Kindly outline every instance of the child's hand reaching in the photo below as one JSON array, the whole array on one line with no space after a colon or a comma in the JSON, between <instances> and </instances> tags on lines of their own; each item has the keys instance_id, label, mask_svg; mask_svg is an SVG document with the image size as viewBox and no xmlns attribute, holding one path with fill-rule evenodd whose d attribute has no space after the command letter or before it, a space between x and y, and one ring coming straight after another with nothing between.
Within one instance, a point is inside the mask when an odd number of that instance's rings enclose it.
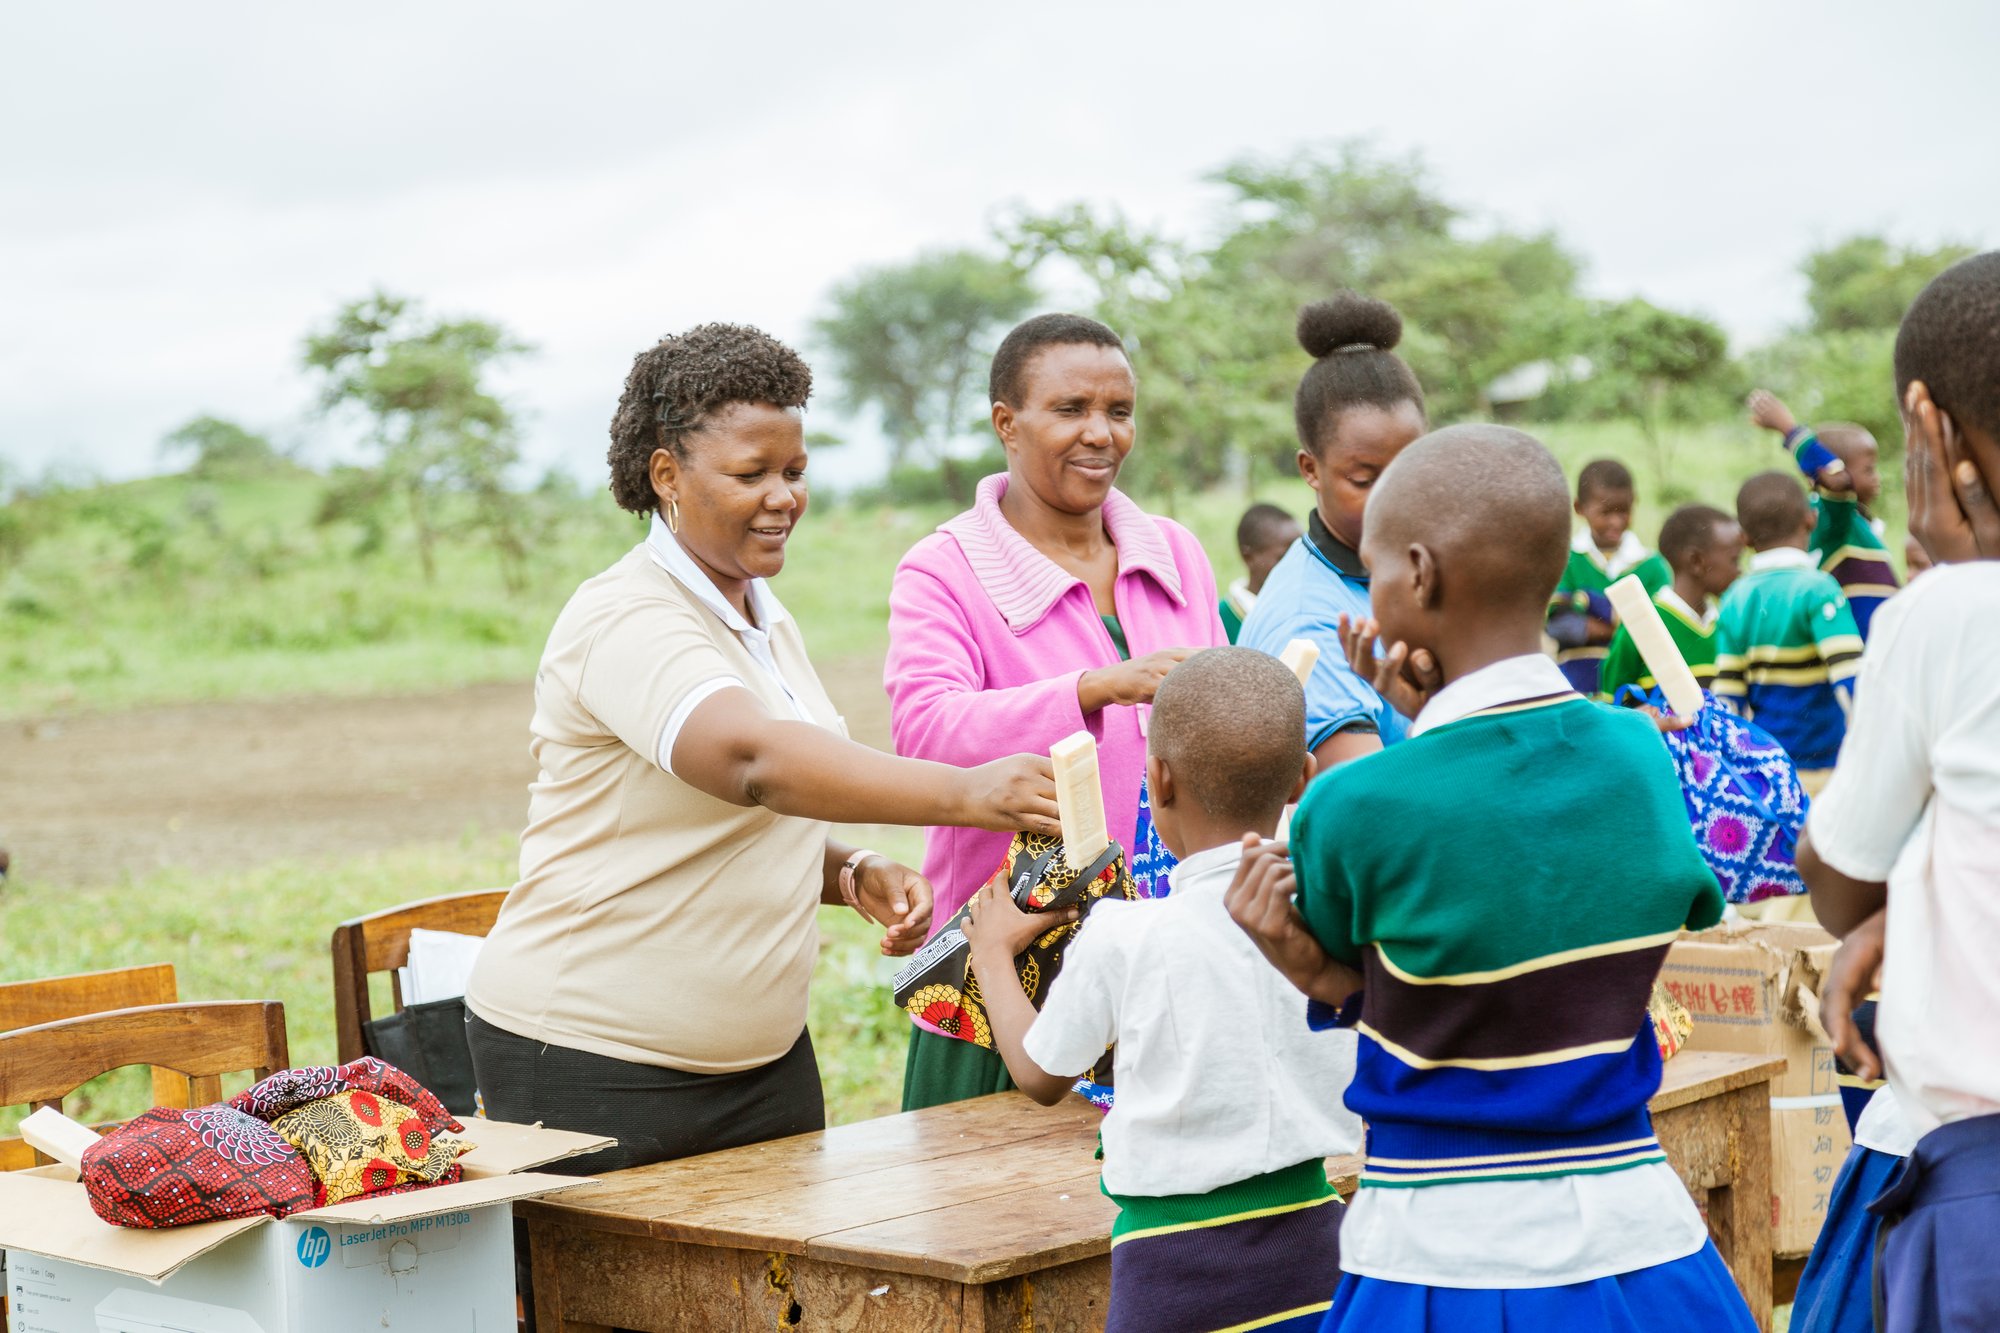
<instances>
[{"instance_id":1,"label":"child's hand reaching","mask_svg":"<svg viewBox=\"0 0 2000 1333\"><path fill-rule=\"evenodd\" d=\"M1308 930L1294 902L1295 880L1286 843L1262 840L1255 834L1244 834L1244 855L1224 900L1231 918L1247 933L1263 955L1305 996L1338 1007L1362 986L1360 974L1330 957Z\"/></svg>"},{"instance_id":2,"label":"child's hand reaching","mask_svg":"<svg viewBox=\"0 0 2000 1333\"><path fill-rule=\"evenodd\" d=\"M1749 395L1747 403L1753 424L1775 432L1788 439L1799 423L1785 403L1767 390L1757 389ZM1828 491L1839 492L1853 489L1853 479L1842 461L1835 457L1817 472L1813 480Z\"/></svg>"},{"instance_id":3,"label":"child's hand reaching","mask_svg":"<svg viewBox=\"0 0 2000 1333\"><path fill-rule=\"evenodd\" d=\"M961 927L970 945L970 958L975 974L990 969L1012 974L1013 961L1036 938L1057 925L1078 920L1079 912L1074 908L1054 913L1027 913L1012 900L1004 878L995 877L980 889L970 901L968 915Z\"/></svg>"},{"instance_id":4,"label":"child's hand reaching","mask_svg":"<svg viewBox=\"0 0 2000 1333\"><path fill-rule=\"evenodd\" d=\"M1785 403L1767 390L1761 388L1752 392L1746 400L1753 425L1788 436L1797 426L1797 420Z\"/></svg>"},{"instance_id":5,"label":"child's hand reaching","mask_svg":"<svg viewBox=\"0 0 2000 1333\"><path fill-rule=\"evenodd\" d=\"M1402 641L1390 646L1387 656L1378 655L1374 649L1379 633L1377 622L1371 618L1355 621L1343 612L1338 621L1341 645L1354 671L1405 718L1413 718L1442 683L1442 672L1429 649L1410 650Z\"/></svg>"}]
</instances>

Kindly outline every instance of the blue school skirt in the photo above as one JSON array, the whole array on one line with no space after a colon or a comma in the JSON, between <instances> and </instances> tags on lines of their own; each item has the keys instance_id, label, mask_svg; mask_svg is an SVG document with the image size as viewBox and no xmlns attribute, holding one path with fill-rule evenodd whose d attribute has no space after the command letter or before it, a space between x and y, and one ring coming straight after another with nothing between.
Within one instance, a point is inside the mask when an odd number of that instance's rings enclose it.
<instances>
[{"instance_id":1,"label":"blue school skirt","mask_svg":"<svg viewBox=\"0 0 2000 1333\"><path fill-rule=\"evenodd\" d=\"M1882 1223L1877 1266L1883 1317L1877 1324L1886 1333L1987 1333L2000 1327L2000 1264L1995 1261L1996 1237L2000 1237L2000 1114L1949 1123L1922 1138L1887 1191L1869 1206Z\"/></svg>"},{"instance_id":2,"label":"blue school skirt","mask_svg":"<svg viewBox=\"0 0 2000 1333\"><path fill-rule=\"evenodd\" d=\"M1692 1256L1619 1275L1552 1288L1478 1289L1432 1287L1350 1275L1343 1277L1320 1333L1539 1333L1543 1330L1586 1330L1596 1333L1755 1333L1756 1322L1711 1242Z\"/></svg>"},{"instance_id":3,"label":"blue school skirt","mask_svg":"<svg viewBox=\"0 0 2000 1333\"><path fill-rule=\"evenodd\" d=\"M1886 1190L1906 1159L1856 1145L1849 1153L1834 1184L1824 1222L1800 1278L1792 1312L1791 1333L1873 1333L1872 1292L1878 1219L1868 1212L1868 1204Z\"/></svg>"}]
</instances>

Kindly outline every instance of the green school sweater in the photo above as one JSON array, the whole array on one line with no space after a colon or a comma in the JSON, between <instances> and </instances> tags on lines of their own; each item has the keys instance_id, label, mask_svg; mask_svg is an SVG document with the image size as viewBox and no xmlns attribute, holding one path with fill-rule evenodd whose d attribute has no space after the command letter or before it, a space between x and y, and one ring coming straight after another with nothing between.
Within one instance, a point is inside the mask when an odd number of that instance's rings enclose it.
<instances>
[{"instance_id":1,"label":"green school sweater","mask_svg":"<svg viewBox=\"0 0 2000 1333\"><path fill-rule=\"evenodd\" d=\"M1864 645L1841 586L1802 550L1782 548L1757 554L1749 571L1723 595L1716 625L1716 673L1711 689L1778 741L1802 770L1832 767L1845 734L1847 707Z\"/></svg>"},{"instance_id":2,"label":"green school sweater","mask_svg":"<svg viewBox=\"0 0 2000 1333\"><path fill-rule=\"evenodd\" d=\"M1646 1011L1653 981L1678 929L1712 926L1724 910L1719 886L1696 846L1671 758L1648 718L1567 695L1476 712L1328 772L1309 787L1291 825L1291 852L1304 922L1332 957L1361 970L1365 987L1335 1021L1359 1034L1356 1072L1345 1101L1370 1127L1364 1187L1412 1187L1458 1180L1593 1172L1661 1160L1645 1111L1661 1070Z\"/></svg>"},{"instance_id":3,"label":"green school sweater","mask_svg":"<svg viewBox=\"0 0 2000 1333\"><path fill-rule=\"evenodd\" d=\"M1661 556L1653 552L1620 568L1615 576L1607 560L1590 543L1587 536L1579 540L1569 554L1564 573L1551 599L1549 613L1551 617L1567 614L1585 614L1607 621L1615 619L1605 589L1627 573L1637 575L1650 595L1671 583L1673 572ZM1572 686L1587 697L1597 694L1599 670L1609 645L1559 646L1555 660Z\"/></svg>"},{"instance_id":4,"label":"green school sweater","mask_svg":"<svg viewBox=\"0 0 2000 1333\"><path fill-rule=\"evenodd\" d=\"M1715 675L1714 618L1705 622L1690 615L1686 602L1668 587L1655 592L1653 600L1672 638L1699 684L1707 688ZM1598 699L1616 703L1619 689L1630 684L1645 692L1653 689L1657 682L1641 656L1628 630L1621 624L1609 645L1601 667Z\"/></svg>"},{"instance_id":5,"label":"green school sweater","mask_svg":"<svg viewBox=\"0 0 2000 1333\"><path fill-rule=\"evenodd\" d=\"M1834 492L1819 487L1811 469L1815 455L1824 459L1824 448L1810 428L1800 426L1787 436L1787 443L1815 491L1812 500L1816 521L1808 546L1821 568L1841 585L1861 636L1865 641L1876 608L1900 588L1889 554L1852 492Z\"/></svg>"}]
</instances>

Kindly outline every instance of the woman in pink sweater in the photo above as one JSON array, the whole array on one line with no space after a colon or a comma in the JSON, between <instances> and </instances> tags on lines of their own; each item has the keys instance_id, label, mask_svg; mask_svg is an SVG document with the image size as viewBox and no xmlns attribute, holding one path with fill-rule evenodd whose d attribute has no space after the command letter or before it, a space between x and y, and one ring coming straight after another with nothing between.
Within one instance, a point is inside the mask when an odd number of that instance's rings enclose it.
<instances>
[{"instance_id":1,"label":"woman in pink sweater","mask_svg":"<svg viewBox=\"0 0 2000 1333\"><path fill-rule=\"evenodd\" d=\"M1175 522L1150 516L1112 486L1132 443L1136 381L1119 337L1103 324L1074 315L1052 314L1033 318L1011 332L995 354L990 381L993 425L1007 455L1008 471L981 481L975 505L914 546L893 578L886 677L897 753L963 765L1048 746L1081 728L1095 737L1111 835L1131 850L1145 763L1145 717L1160 679L1191 651L1224 644L1211 566L1195 537ZM916 1027L906 1068L903 1109L942 1104L1012 1087L1001 1057L976 1045ZM934 923L947 920L999 866L1009 835L935 826L927 830L923 870L935 889Z\"/></svg>"}]
</instances>

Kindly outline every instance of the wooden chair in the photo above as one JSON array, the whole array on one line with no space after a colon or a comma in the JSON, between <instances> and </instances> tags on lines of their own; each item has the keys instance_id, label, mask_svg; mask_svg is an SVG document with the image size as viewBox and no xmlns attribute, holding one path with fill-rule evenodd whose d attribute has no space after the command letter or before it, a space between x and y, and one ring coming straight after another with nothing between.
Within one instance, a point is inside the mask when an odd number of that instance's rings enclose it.
<instances>
[{"instance_id":1,"label":"wooden chair","mask_svg":"<svg viewBox=\"0 0 2000 1333\"><path fill-rule=\"evenodd\" d=\"M0 1031L35 1026L64 1019L125 1008L174 1003L179 999L173 965L161 963L10 983L0 983ZM165 1104L162 1099L173 1095L177 1081L170 1072L153 1070L155 1104Z\"/></svg>"},{"instance_id":2,"label":"wooden chair","mask_svg":"<svg viewBox=\"0 0 2000 1333\"><path fill-rule=\"evenodd\" d=\"M0 1033L0 1105L61 1106L64 1098L94 1077L130 1065L150 1065L171 1080L170 1094L157 1104L187 1107L221 1101L221 1075L249 1071L258 1079L288 1066L289 1056L283 1005L276 1001L218 1001L150 1005L64 1019ZM17 1139L0 1140L0 1170L35 1164L35 1156Z\"/></svg>"},{"instance_id":3,"label":"wooden chair","mask_svg":"<svg viewBox=\"0 0 2000 1333\"><path fill-rule=\"evenodd\" d=\"M490 932L509 890L497 889L444 895L388 909L341 923L334 931L331 941L338 1061L344 1063L368 1054L363 1027L374 1018L369 993L369 975L389 972L393 1014L405 1006L397 970L408 962L410 933L417 928L481 936Z\"/></svg>"}]
</instances>

